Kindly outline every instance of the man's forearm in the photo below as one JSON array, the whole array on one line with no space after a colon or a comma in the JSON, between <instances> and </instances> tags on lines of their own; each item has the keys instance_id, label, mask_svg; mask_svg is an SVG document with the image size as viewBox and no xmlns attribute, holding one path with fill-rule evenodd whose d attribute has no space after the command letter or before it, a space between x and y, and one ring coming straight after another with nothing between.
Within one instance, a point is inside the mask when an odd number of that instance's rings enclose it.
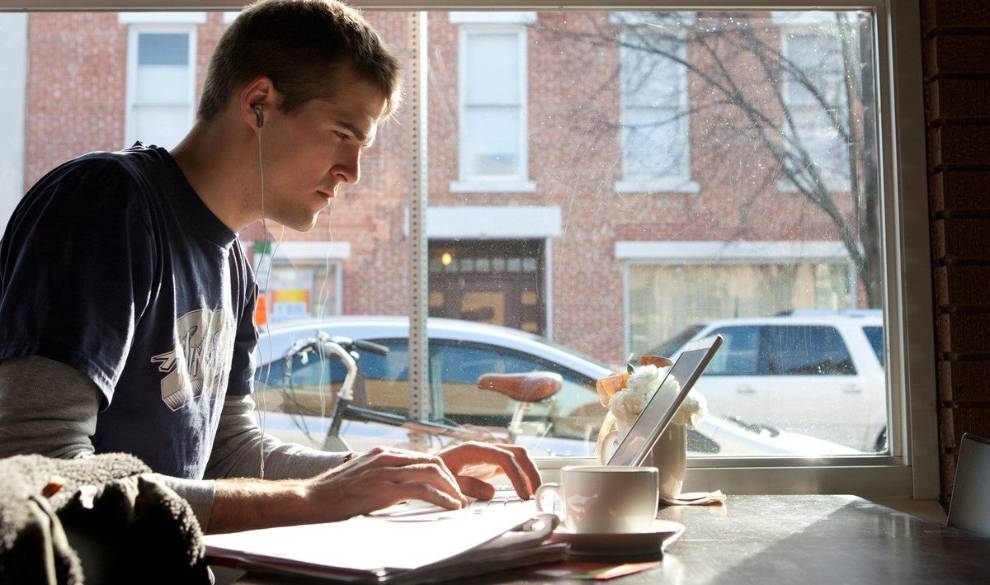
<instances>
[{"instance_id":1,"label":"man's forearm","mask_svg":"<svg viewBox=\"0 0 990 585\"><path fill-rule=\"evenodd\" d=\"M256 421L257 412L253 400L247 396L230 396L225 401L209 463L206 472L207 477L218 479L236 477L261 477L262 457L264 453L264 479L298 479L312 477L346 462L354 454L346 452L328 452L281 441L264 433Z\"/></svg>"},{"instance_id":2,"label":"man's forearm","mask_svg":"<svg viewBox=\"0 0 990 585\"><path fill-rule=\"evenodd\" d=\"M215 492L210 516L209 533L216 533L237 531L314 522L309 501L309 491L305 480L292 480L272 481L252 479L223 479L215 481Z\"/></svg>"}]
</instances>

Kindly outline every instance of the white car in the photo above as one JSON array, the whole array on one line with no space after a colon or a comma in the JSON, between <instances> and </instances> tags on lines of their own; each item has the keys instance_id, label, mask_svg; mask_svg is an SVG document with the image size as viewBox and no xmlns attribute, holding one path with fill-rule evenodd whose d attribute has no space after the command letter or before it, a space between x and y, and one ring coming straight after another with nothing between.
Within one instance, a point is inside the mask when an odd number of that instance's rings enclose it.
<instances>
[{"instance_id":1,"label":"white car","mask_svg":"<svg viewBox=\"0 0 990 585\"><path fill-rule=\"evenodd\" d=\"M886 450L887 399L884 370L883 329L882 315L879 310L841 312L801 311L774 317L729 319L696 324L651 351L674 356L687 341L717 334L724 336L724 343L695 388L707 398L709 409L715 413L841 444L862 452L875 452Z\"/></svg>"},{"instance_id":2,"label":"white car","mask_svg":"<svg viewBox=\"0 0 990 585\"><path fill-rule=\"evenodd\" d=\"M558 372L564 381L557 395L528 409L517 441L538 455L591 456L604 413L595 389L596 380L611 373L613 369L538 336L516 330L472 322L431 318L428 323L431 395L435 398L430 419L483 427L506 428L517 403L495 392L477 389L476 383L481 374L528 372L538 370ZM322 446L336 391L346 372L339 360L319 359L313 354L304 364L298 356L289 365L283 355L297 340L315 337L320 332L378 343L390 349L385 357L362 351L359 361L363 382L356 387L354 403L388 413L406 415L409 401L408 378L408 319L404 317L341 317L279 325L263 332L255 357L257 402L265 414L266 431L286 440ZM856 454L852 449L810 437L780 431L746 421L708 415L688 436L688 450L694 455L740 456L786 456L795 457ZM362 449L381 444L404 446L408 440L405 429L381 424L349 422L343 425L341 434L352 448Z\"/></svg>"}]
</instances>

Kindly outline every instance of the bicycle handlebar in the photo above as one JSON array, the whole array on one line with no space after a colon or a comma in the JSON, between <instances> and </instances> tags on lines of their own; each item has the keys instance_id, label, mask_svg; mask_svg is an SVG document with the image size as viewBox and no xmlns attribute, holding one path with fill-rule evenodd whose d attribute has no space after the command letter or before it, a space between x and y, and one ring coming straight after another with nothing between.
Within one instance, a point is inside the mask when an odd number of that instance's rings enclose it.
<instances>
[{"instance_id":1,"label":"bicycle handlebar","mask_svg":"<svg viewBox=\"0 0 990 585\"><path fill-rule=\"evenodd\" d=\"M351 352L359 349L384 356L389 353L388 347L372 342L364 340L353 340L349 338L341 336L331 336L323 332L318 332L316 337L305 338L297 340L286 350L285 357L301 354L305 357L301 358L306 360L305 353L314 350L318 350L321 346L325 348L326 344L331 343L338 345L346 351Z\"/></svg>"},{"instance_id":2,"label":"bicycle handlebar","mask_svg":"<svg viewBox=\"0 0 990 585\"><path fill-rule=\"evenodd\" d=\"M355 348L370 352L379 355L384 356L389 353L389 348L385 346L372 342L364 340L349 340ZM340 338L335 337L333 340L338 343Z\"/></svg>"}]
</instances>

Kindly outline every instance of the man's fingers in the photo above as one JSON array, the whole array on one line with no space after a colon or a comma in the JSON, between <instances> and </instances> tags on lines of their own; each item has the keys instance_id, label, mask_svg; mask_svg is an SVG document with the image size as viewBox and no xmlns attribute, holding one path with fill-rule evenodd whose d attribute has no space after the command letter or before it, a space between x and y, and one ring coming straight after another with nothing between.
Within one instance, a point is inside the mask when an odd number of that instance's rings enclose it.
<instances>
[{"instance_id":1,"label":"man's fingers","mask_svg":"<svg viewBox=\"0 0 990 585\"><path fill-rule=\"evenodd\" d=\"M367 453L362 463L366 467L397 467L422 464L433 464L439 466L441 471L447 478L452 485L456 483L454 475L441 458L436 456L412 451L394 450L384 447L377 447Z\"/></svg>"},{"instance_id":2,"label":"man's fingers","mask_svg":"<svg viewBox=\"0 0 990 585\"><path fill-rule=\"evenodd\" d=\"M507 477L518 495L523 499L529 499L534 493L525 472L520 465L513 451L491 445L476 443L465 443L440 454L441 456L458 477L462 471L481 464L488 464L497 466Z\"/></svg>"},{"instance_id":3,"label":"man's fingers","mask_svg":"<svg viewBox=\"0 0 990 585\"><path fill-rule=\"evenodd\" d=\"M421 483L402 483L400 484L394 484L398 494L403 494L401 498L395 501L401 501L411 499L419 499L442 507L448 509L458 509L464 506L463 500L453 497L447 493L438 489L431 484Z\"/></svg>"},{"instance_id":4,"label":"man's fingers","mask_svg":"<svg viewBox=\"0 0 990 585\"><path fill-rule=\"evenodd\" d=\"M457 483L442 464L438 465L433 462L392 467L386 467L370 470L366 473L373 475L377 478L394 484L400 489L406 489L406 486L414 486L427 485L439 492L446 494L459 507L467 502L459 488Z\"/></svg>"},{"instance_id":5,"label":"man's fingers","mask_svg":"<svg viewBox=\"0 0 990 585\"><path fill-rule=\"evenodd\" d=\"M527 450L523 447L517 445L505 444L497 444L497 446L513 453L528 482L531 493L535 494L535 490L542 484L542 478L535 464L528 454Z\"/></svg>"},{"instance_id":6,"label":"man's fingers","mask_svg":"<svg viewBox=\"0 0 990 585\"><path fill-rule=\"evenodd\" d=\"M481 500L491 500L495 494L495 489L491 484L476 478L469 476L457 476L457 482L460 488L461 492L468 496Z\"/></svg>"},{"instance_id":7,"label":"man's fingers","mask_svg":"<svg viewBox=\"0 0 990 585\"><path fill-rule=\"evenodd\" d=\"M376 462L377 465L388 467L398 467L422 465L431 465L436 467L438 472L443 475L452 486L456 484L455 476L440 457L432 455L421 454L413 452L400 452L381 455Z\"/></svg>"},{"instance_id":8,"label":"man's fingers","mask_svg":"<svg viewBox=\"0 0 990 585\"><path fill-rule=\"evenodd\" d=\"M493 448L492 454L496 461L510 481L519 497L523 499L528 499L534 495L534 490L530 486L526 476L515 456L511 451L501 449Z\"/></svg>"}]
</instances>

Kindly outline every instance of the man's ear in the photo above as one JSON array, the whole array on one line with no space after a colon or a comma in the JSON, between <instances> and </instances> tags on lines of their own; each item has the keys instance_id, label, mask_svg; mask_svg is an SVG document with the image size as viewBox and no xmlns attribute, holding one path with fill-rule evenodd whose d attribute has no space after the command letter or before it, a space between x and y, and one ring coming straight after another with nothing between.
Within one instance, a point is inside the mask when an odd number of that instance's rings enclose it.
<instances>
[{"instance_id":1,"label":"man's ear","mask_svg":"<svg viewBox=\"0 0 990 585\"><path fill-rule=\"evenodd\" d=\"M252 129L262 128L266 120L270 119L272 113L278 105L278 94L270 78L266 76L260 76L245 84L237 95L238 117Z\"/></svg>"}]
</instances>

